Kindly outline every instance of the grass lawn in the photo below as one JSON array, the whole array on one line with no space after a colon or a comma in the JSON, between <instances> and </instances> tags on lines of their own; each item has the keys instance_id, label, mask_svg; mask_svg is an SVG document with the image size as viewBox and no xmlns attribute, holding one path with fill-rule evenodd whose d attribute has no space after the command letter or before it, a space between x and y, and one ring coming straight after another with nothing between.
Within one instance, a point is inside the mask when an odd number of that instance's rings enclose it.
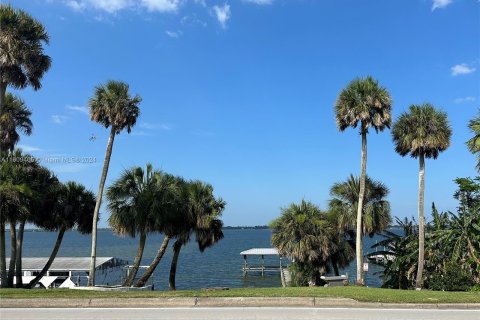
<instances>
[{"instance_id":1,"label":"grass lawn","mask_svg":"<svg viewBox=\"0 0 480 320\"><path fill-rule=\"evenodd\" d=\"M225 290L215 290L211 291L201 290L156 291L122 292L107 292L61 289L51 289L49 290L37 289L28 290L24 289L0 289L0 299L6 299L43 298L47 299L64 298L149 298L172 297L308 297L351 298L359 301L366 302L401 303L480 303L480 292L445 292L421 290L423 291L385 289L358 287L350 286L348 287L338 287L326 288L322 287L310 288L306 287L284 288L245 288Z\"/></svg>"}]
</instances>

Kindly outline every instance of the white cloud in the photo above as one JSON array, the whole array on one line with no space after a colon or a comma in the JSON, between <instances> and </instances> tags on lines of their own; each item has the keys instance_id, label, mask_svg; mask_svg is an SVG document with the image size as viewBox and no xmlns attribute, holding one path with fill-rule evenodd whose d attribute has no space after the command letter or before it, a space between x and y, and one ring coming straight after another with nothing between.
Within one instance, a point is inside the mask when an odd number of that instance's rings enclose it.
<instances>
[{"instance_id":1,"label":"white cloud","mask_svg":"<svg viewBox=\"0 0 480 320\"><path fill-rule=\"evenodd\" d=\"M181 4L181 0L141 0L141 5L145 7L150 11L167 12L176 12Z\"/></svg>"},{"instance_id":2,"label":"white cloud","mask_svg":"<svg viewBox=\"0 0 480 320\"><path fill-rule=\"evenodd\" d=\"M174 38L178 38L181 34L181 31L174 31L166 30L165 33L167 35L170 37Z\"/></svg>"},{"instance_id":3,"label":"white cloud","mask_svg":"<svg viewBox=\"0 0 480 320\"><path fill-rule=\"evenodd\" d=\"M468 66L468 65L464 63L453 66L451 69L451 72L452 76L462 75L472 73L476 70L476 68Z\"/></svg>"},{"instance_id":4,"label":"white cloud","mask_svg":"<svg viewBox=\"0 0 480 320\"><path fill-rule=\"evenodd\" d=\"M468 102L472 102L476 101L476 98L472 96L468 96L466 97L457 98L453 101L457 104Z\"/></svg>"},{"instance_id":5,"label":"white cloud","mask_svg":"<svg viewBox=\"0 0 480 320\"><path fill-rule=\"evenodd\" d=\"M66 5L75 11L81 11L85 9L86 5L86 3L82 0L69 0L65 2Z\"/></svg>"},{"instance_id":6,"label":"white cloud","mask_svg":"<svg viewBox=\"0 0 480 320\"><path fill-rule=\"evenodd\" d=\"M70 110L86 114L87 115L89 115L89 111L87 107L83 106L67 105L66 108Z\"/></svg>"},{"instance_id":7,"label":"white cloud","mask_svg":"<svg viewBox=\"0 0 480 320\"><path fill-rule=\"evenodd\" d=\"M251 3L259 5L270 5L272 4L274 0L243 0L244 2Z\"/></svg>"},{"instance_id":8,"label":"white cloud","mask_svg":"<svg viewBox=\"0 0 480 320\"><path fill-rule=\"evenodd\" d=\"M37 152L43 150L41 149L40 148L28 145L24 145L20 144L16 146L21 149L23 149L21 150L28 153L29 152Z\"/></svg>"},{"instance_id":9,"label":"white cloud","mask_svg":"<svg viewBox=\"0 0 480 320\"><path fill-rule=\"evenodd\" d=\"M51 119L55 124L63 124L68 118L68 117L60 115L53 115L52 114Z\"/></svg>"},{"instance_id":10,"label":"white cloud","mask_svg":"<svg viewBox=\"0 0 480 320\"><path fill-rule=\"evenodd\" d=\"M222 6L216 6L218 5L213 6L213 9L215 14L218 21L222 27L222 28L226 28L226 24L229 19L230 19L231 15L230 5L227 3L226 3Z\"/></svg>"},{"instance_id":11,"label":"white cloud","mask_svg":"<svg viewBox=\"0 0 480 320\"><path fill-rule=\"evenodd\" d=\"M432 9L433 12L435 9L444 8L450 4L451 4L453 0L433 0Z\"/></svg>"},{"instance_id":12,"label":"white cloud","mask_svg":"<svg viewBox=\"0 0 480 320\"><path fill-rule=\"evenodd\" d=\"M188 26L192 26L198 24L203 25L201 26L206 27L207 25L207 23L199 19L195 13L191 15L187 15L181 18L180 23L183 25Z\"/></svg>"},{"instance_id":13,"label":"white cloud","mask_svg":"<svg viewBox=\"0 0 480 320\"><path fill-rule=\"evenodd\" d=\"M113 14L125 9L132 8L138 8L143 7L150 11L167 12L176 12L179 7L184 0L64 0L65 5L76 11L82 11L86 9L95 9L104 11Z\"/></svg>"},{"instance_id":14,"label":"white cloud","mask_svg":"<svg viewBox=\"0 0 480 320\"><path fill-rule=\"evenodd\" d=\"M140 126L138 127L149 130L154 130L158 129L163 130L171 130L171 126L162 123L158 124L152 123L144 122L138 125Z\"/></svg>"}]
</instances>

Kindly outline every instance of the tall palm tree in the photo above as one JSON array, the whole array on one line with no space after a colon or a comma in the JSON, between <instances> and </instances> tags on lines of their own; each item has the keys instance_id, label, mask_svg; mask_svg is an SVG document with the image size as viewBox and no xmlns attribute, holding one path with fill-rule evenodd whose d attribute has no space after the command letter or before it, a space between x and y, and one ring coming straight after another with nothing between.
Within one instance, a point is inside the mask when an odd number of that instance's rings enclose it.
<instances>
[{"instance_id":1,"label":"tall palm tree","mask_svg":"<svg viewBox=\"0 0 480 320\"><path fill-rule=\"evenodd\" d=\"M369 76L364 79L358 78L353 80L338 96L335 106L336 123L339 130L342 131L349 127L356 128L358 125L362 141L361 171L360 178L359 203L356 222L357 233L356 246L356 256L357 284L364 285L364 279L362 267L362 250L361 227L362 215L361 208L363 207L365 184L367 153L367 135L370 128L374 128L378 134L378 132L390 127L391 121L391 116L392 100L389 93L385 88L380 86L372 77Z\"/></svg>"},{"instance_id":2,"label":"tall palm tree","mask_svg":"<svg viewBox=\"0 0 480 320\"><path fill-rule=\"evenodd\" d=\"M102 197L109 166L115 136L125 129L129 133L135 124L140 112L138 105L141 101L140 96L131 97L129 93L129 86L125 83L118 81L108 81L107 83L96 87L93 97L89 101L89 107L91 120L99 123L106 128L110 128L110 133L105 156L97 197L93 218L91 259L90 268L90 276L88 282L89 287L95 285L95 265L96 253L97 231L97 224Z\"/></svg>"},{"instance_id":3,"label":"tall palm tree","mask_svg":"<svg viewBox=\"0 0 480 320\"><path fill-rule=\"evenodd\" d=\"M200 252L202 252L207 248L214 245L224 237L222 230L223 222L218 218L225 207L225 202L221 199L216 199L213 194L213 186L199 181L193 181L185 183L184 188L186 188L185 211L183 213L185 217L185 223L180 227L182 229L176 237L176 240L173 246L173 254L170 271L169 282L169 286L171 290L175 290L176 286L175 281L177 264L180 253L181 247L185 245L189 242L191 234L195 233Z\"/></svg>"},{"instance_id":4,"label":"tall palm tree","mask_svg":"<svg viewBox=\"0 0 480 320\"><path fill-rule=\"evenodd\" d=\"M469 122L468 126L474 135L471 139L467 141L467 145L469 149L472 153L477 155L477 163L476 167L479 172L480 172L480 114L479 114Z\"/></svg>"},{"instance_id":5,"label":"tall palm tree","mask_svg":"<svg viewBox=\"0 0 480 320\"><path fill-rule=\"evenodd\" d=\"M0 110L3 110L6 100L6 90L8 85L19 90L31 85L34 90L41 89L41 80L45 72L50 68L51 62L50 57L44 54L43 44L49 44L49 37L43 25L23 10L15 9L10 5L0 4L0 24L2 27L0 42Z\"/></svg>"},{"instance_id":6,"label":"tall palm tree","mask_svg":"<svg viewBox=\"0 0 480 320\"><path fill-rule=\"evenodd\" d=\"M93 193L85 189L83 185L70 181L65 184L60 186L52 196L56 199L49 213L42 220L44 229L52 231L58 231L57 239L48 261L38 275L24 287L29 289L34 288L39 281L47 272L55 258L61 245L65 232L74 228L82 234L87 234L91 232L92 227L91 220L93 216L93 210L95 203L95 197Z\"/></svg>"},{"instance_id":7,"label":"tall palm tree","mask_svg":"<svg viewBox=\"0 0 480 320\"><path fill-rule=\"evenodd\" d=\"M31 113L23 100L16 96L10 93L7 93L5 99L4 105L0 112L0 152L9 151L13 151L14 147L18 142L20 138L19 134L17 130L21 131L26 135L31 135L33 125L30 119Z\"/></svg>"},{"instance_id":8,"label":"tall palm tree","mask_svg":"<svg viewBox=\"0 0 480 320\"><path fill-rule=\"evenodd\" d=\"M139 268L143 254L147 233L153 231L151 220L157 209L159 199L155 197L156 193L157 182L160 178L161 172L154 171L151 164L147 164L145 170L140 167L137 167L126 170L123 173L107 190L108 209L111 214L108 220L109 224L115 232L123 236L128 235L132 237L139 235L140 239L135 259L132 267L123 285L126 286L131 286L135 278Z\"/></svg>"},{"instance_id":9,"label":"tall palm tree","mask_svg":"<svg viewBox=\"0 0 480 320\"><path fill-rule=\"evenodd\" d=\"M408 113L402 113L393 126L392 132L395 149L402 157L408 154L412 157L419 159L419 181L418 204L419 234L419 242L418 265L416 284L416 289L420 290L423 285L424 252L425 244L424 194L425 158L431 158L436 159L440 153L446 150L450 144L451 130L446 112L436 110L434 106L428 103L420 105L411 105Z\"/></svg>"},{"instance_id":10,"label":"tall palm tree","mask_svg":"<svg viewBox=\"0 0 480 320\"><path fill-rule=\"evenodd\" d=\"M186 182L181 178L168 174L162 173L156 183L154 198L158 201L154 206L150 222L152 230L164 234L164 238L158 250L156 255L149 266L141 277L137 281L134 286L137 287L143 287L152 275L162 258L166 250L171 239L178 235L182 231L182 227L185 223L185 217L182 213L185 205L184 199L186 198L182 195L182 187Z\"/></svg>"},{"instance_id":11,"label":"tall palm tree","mask_svg":"<svg viewBox=\"0 0 480 320\"><path fill-rule=\"evenodd\" d=\"M308 278L309 282L313 284L318 283L320 275L328 271L328 264L331 254L337 250L337 245L334 240L336 233L336 227L329 223L326 214L321 211L318 207L310 202L303 201L299 204L294 204L282 209L282 213L280 217L270 223L270 227L273 229L271 241L273 246L277 248L280 254L286 256L295 261Z\"/></svg>"},{"instance_id":12,"label":"tall palm tree","mask_svg":"<svg viewBox=\"0 0 480 320\"><path fill-rule=\"evenodd\" d=\"M384 231L389 225L391 221L390 208L389 202L385 199L388 195L389 191L387 187L382 183L371 179L370 177L366 176L365 183L365 194L363 204L363 208L361 208L362 216L362 223L361 236L370 235ZM360 179L351 174L347 181L335 183L330 190L330 194L333 198L329 202L330 211L336 216L338 227L346 232L356 230L356 214L358 210L359 199Z\"/></svg>"}]
</instances>

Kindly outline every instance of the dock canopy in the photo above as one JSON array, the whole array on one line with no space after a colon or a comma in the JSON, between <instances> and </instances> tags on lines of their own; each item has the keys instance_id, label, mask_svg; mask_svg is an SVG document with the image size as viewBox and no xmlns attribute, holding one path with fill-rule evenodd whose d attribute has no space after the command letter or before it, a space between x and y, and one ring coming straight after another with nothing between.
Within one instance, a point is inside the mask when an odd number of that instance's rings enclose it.
<instances>
[{"instance_id":1,"label":"dock canopy","mask_svg":"<svg viewBox=\"0 0 480 320\"><path fill-rule=\"evenodd\" d=\"M241 252L240 255L257 255L261 256L270 255L279 255L278 250L275 248L251 248L253 249L246 250Z\"/></svg>"},{"instance_id":2,"label":"dock canopy","mask_svg":"<svg viewBox=\"0 0 480 320\"><path fill-rule=\"evenodd\" d=\"M90 269L90 257L56 257L49 269L49 271L84 271L88 272ZM41 271L47 262L49 257L23 257L22 260L22 271ZM113 257L96 257L96 269L100 269L112 267L115 267L126 264L126 261L121 260ZM9 265L9 260L7 257L7 265Z\"/></svg>"}]
</instances>

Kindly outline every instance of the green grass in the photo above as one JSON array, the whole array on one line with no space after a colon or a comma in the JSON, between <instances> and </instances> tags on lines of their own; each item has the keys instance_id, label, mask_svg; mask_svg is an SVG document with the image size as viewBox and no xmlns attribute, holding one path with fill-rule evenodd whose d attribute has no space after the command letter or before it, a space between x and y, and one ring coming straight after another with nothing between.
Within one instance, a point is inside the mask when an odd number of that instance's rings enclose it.
<instances>
[{"instance_id":1,"label":"green grass","mask_svg":"<svg viewBox=\"0 0 480 320\"><path fill-rule=\"evenodd\" d=\"M107 292L61 289L48 290L38 289L29 290L19 289L0 289L0 299L15 299L38 298L50 299L61 298L86 298L90 299L101 298L150 298L173 297L307 297L350 298L364 302L403 303L480 303L480 292L452 292L400 290L370 288L350 286L351 287L341 287L325 288L321 287L313 288L251 288L210 291L202 290L154 291L122 292Z\"/></svg>"}]
</instances>

